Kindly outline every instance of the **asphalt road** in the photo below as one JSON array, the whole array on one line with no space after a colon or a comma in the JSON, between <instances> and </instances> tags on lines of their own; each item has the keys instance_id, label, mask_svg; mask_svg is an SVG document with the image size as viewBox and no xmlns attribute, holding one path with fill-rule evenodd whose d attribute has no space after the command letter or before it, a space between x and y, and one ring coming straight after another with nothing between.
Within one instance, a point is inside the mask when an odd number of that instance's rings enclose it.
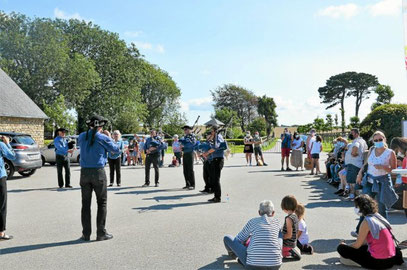
<instances>
[{"instance_id":1,"label":"asphalt road","mask_svg":"<svg viewBox=\"0 0 407 270\"><path fill-rule=\"evenodd\" d=\"M256 216L259 202L267 198L275 202L276 216L282 223L284 214L279 206L282 198L289 193L295 195L299 201L306 205L306 221L308 225L311 243L315 249L315 255L304 255L302 261L285 263L281 269L352 269L340 265L336 248L340 239L352 240L350 234L357 222L353 209L353 203L341 200L333 194L334 188L305 171L293 172L280 172L279 154L266 153L266 161L269 167L246 167L243 154L238 154L226 161L222 176L223 203L209 204L210 195L202 195L197 191L203 188L202 165L195 166L197 189L193 191L185 191L180 188L184 186L182 168L161 168L160 187L141 188L144 181L144 170L140 167L122 167L122 187L109 188L108 205L107 230L115 236L111 241L85 243L77 240L81 235L81 225L80 220L81 198L79 184L79 166L71 166L73 190L57 189L56 168L47 165L30 178L17 178L8 181L9 198L8 213L8 233L14 236L13 240L0 242L0 261L1 269L243 269L236 261L229 258L224 248L222 239L225 234L236 235L249 219ZM407 220L403 212L392 211L389 218L397 237L402 240L407 239ZM96 211L94 198L93 207L93 226L95 230ZM92 241L96 238L94 231Z\"/></svg>"}]
</instances>

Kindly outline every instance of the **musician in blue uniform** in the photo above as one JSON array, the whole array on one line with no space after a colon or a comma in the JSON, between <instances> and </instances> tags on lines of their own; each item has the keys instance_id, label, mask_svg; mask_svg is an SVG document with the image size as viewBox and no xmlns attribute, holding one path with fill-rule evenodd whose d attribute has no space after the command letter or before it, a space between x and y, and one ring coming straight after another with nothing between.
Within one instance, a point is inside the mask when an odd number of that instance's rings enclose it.
<instances>
[{"instance_id":1,"label":"musician in blue uniform","mask_svg":"<svg viewBox=\"0 0 407 270\"><path fill-rule=\"evenodd\" d=\"M182 189L186 189L191 190L195 189L195 177L193 168L194 164L194 151L197 144L197 140L195 136L192 132L192 127L187 125L186 124L183 128L184 132L184 137L180 139L181 146L183 153L183 171L186 184L186 186Z\"/></svg>"},{"instance_id":2,"label":"musician in blue uniform","mask_svg":"<svg viewBox=\"0 0 407 270\"><path fill-rule=\"evenodd\" d=\"M223 169L224 161L224 152L227 148L227 142L223 139L222 135L218 133L218 126L211 126L211 136L209 137L210 141L211 149L201 155L206 159L211 158L210 165L210 178L211 186L213 190L214 194L214 198L207 201L217 203L221 202L221 189L220 182L221 170Z\"/></svg>"},{"instance_id":3,"label":"musician in blue uniform","mask_svg":"<svg viewBox=\"0 0 407 270\"><path fill-rule=\"evenodd\" d=\"M145 183L142 187L148 187L150 184L150 169L152 163L155 173L155 187L159 187L159 168L160 154L162 146L161 139L157 134L155 129L151 129L150 132L150 137L147 138L143 149L146 155L145 166Z\"/></svg>"},{"instance_id":4,"label":"musician in blue uniform","mask_svg":"<svg viewBox=\"0 0 407 270\"><path fill-rule=\"evenodd\" d=\"M98 206L97 213L97 241L109 240L113 238L112 234L108 234L105 228L107 211L107 178L104 168L106 164L108 152L117 156L120 152L118 145L113 141L110 134L107 130L103 131L103 127L108 121L102 117L96 115L86 122L89 128L88 131L79 134L78 143L81 152L80 157L81 172L80 177L80 182L82 198L82 209L81 216L83 231L81 239L89 242L91 233L91 210L92 192L95 191Z\"/></svg>"},{"instance_id":5,"label":"musician in blue uniform","mask_svg":"<svg viewBox=\"0 0 407 270\"><path fill-rule=\"evenodd\" d=\"M73 188L70 184L70 160L69 155L73 150L69 149L68 140L66 137L67 129L63 128L56 129L57 136L55 137L54 142L55 149L56 155L56 163L57 169L58 185L61 189L64 185L63 173L63 169L65 169L65 188Z\"/></svg>"},{"instance_id":6,"label":"musician in blue uniform","mask_svg":"<svg viewBox=\"0 0 407 270\"><path fill-rule=\"evenodd\" d=\"M208 159L202 158L203 162L203 177L205 184L205 188L199 192L206 193L213 193L211 184L210 179L210 163L212 159L211 155L206 158ZM210 131L205 134L206 136L206 141L198 145L198 151L200 158L203 152L204 153L210 150L211 148L211 133Z\"/></svg>"}]
</instances>

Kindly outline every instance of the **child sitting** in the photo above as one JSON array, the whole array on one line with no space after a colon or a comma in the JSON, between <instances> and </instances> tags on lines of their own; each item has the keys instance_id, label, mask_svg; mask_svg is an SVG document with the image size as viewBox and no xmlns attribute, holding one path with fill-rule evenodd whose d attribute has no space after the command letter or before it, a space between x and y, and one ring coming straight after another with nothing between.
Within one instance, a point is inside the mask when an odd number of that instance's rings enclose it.
<instances>
[{"instance_id":1,"label":"child sitting","mask_svg":"<svg viewBox=\"0 0 407 270\"><path fill-rule=\"evenodd\" d=\"M283 248L282 253L283 257L283 261L296 260L300 260L301 256L300 252L296 246L298 230L298 219L295 213L297 206L297 201L295 197L290 195L284 197L281 203L281 208L287 215L285 218L285 220L282 232L283 234Z\"/></svg>"},{"instance_id":2,"label":"child sitting","mask_svg":"<svg viewBox=\"0 0 407 270\"><path fill-rule=\"evenodd\" d=\"M297 216L299 220L298 229L298 235L297 246L301 251L303 253L309 254L313 255L313 248L309 243L309 238L307 226L304 219L305 209L304 205L302 204L298 204L295 213Z\"/></svg>"},{"instance_id":3,"label":"child sitting","mask_svg":"<svg viewBox=\"0 0 407 270\"><path fill-rule=\"evenodd\" d=\"M170 163L169 167L178 167L178 161L176 156L173 156L171 164Z\"/></svg>"}]
</instances>

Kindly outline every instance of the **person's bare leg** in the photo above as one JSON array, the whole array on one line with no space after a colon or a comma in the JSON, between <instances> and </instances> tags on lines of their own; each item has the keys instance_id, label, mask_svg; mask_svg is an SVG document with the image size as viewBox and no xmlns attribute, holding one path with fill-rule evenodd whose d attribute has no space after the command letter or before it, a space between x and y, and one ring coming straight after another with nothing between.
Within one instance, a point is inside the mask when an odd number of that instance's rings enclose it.
<instances>
[{"instance_id":1,"label":"person's bare leg","mask_svg":"<svg viewBox=\"0 0 407 270\"><path fill-rule=\"evenodd\" d=\"M286 166L288 170L289 167L289 157L286 157Z\"/></svg>"},{"instance_id":2,"label":"person's bare leg","mask_svg":"<svg viewBox=\"0 0 407 270\"><path fill-rule=\"evenodd\" d=\"M319 159L316 159L316 170L317 174L321 174L319 163Z\"/></svg>"},{"instance_id":3,"label":"person's bare leg","mask_svg":"<svg viewBox=\"0 0 407 270\"><path fill-rule=\"evenodd\" d=\"M281 164L282 170L284 167L284 161L285 157L283 156L282 155Z\"/></svg>"},{"instance_id":4,"label":"person's bare leg","mask_svg":"<svg viewBox=\"0 0 407 270\"><path fill-rule=\"evenodd\" d=\"M314 173L314 169L315 161L312 157L311 162L311 173L309 174L313 175Z\"/></svg>"}]
</instances>

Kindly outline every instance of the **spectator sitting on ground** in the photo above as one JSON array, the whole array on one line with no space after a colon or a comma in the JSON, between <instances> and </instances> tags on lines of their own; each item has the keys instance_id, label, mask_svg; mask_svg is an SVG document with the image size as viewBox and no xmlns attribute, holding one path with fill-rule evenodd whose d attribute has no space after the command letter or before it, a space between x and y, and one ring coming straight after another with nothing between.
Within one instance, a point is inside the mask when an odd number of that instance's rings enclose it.
<instances>
[{"instance_id":1,"label":"spectator sitting on ground","mask_svg":"<svg viewBox=\"0 0 407 270\"><path fill-rule=\"evenodd\" d=\"M298 204L295 213L297 216L299 220L298 229L298 234L297 247L300 249L301 253L311 254L312 256L313 252L313 248L309 243L308 227L307 226L304 219L305 213L305 208L303 204Z\"/></svg>"},{"instance_id":2,"label":"spectator sitting on ground","mask_svg":"<svg viewBox=\"0 0 407 270\"><path fill-rule=\"evenodd\" d=\"M338 246L337 250L341 257L340 259L341 263L351 266L359 266L370 269L385 269L393 267L395 265L400 265L404 263L401 251L396 249L395 246L391 227L388 221L378 213L378 207L376 201L366 194L363 194L355 198L355 212L357 215L365 217L360 229L359 235L356 241L350 245L348 245L343 242Z\"/></svg>"},{"instance_id":3,"label":"spectator sitting on ground","mask_svg":"<svg viewBox=\"0 0 407 270\"><path fill-rule=\"evenodd\" d=\"M170 165L167 167L178 167L179 165L178 160L176 156L173 156L172 161Z\"/></svg>"},{"instance_id":4,"label":"spectator sitting on ground","mask_svg":"<svg viewBox=\"0 0 407 270\"><path fill-rule=\"evenodd\" d=\"M273 216L275 215L273 202L266 200L260 203L258 214L260 215L260 217L254 218L249 221L238 235L234 238L230 236L225 236L224 241L225 247L230 257L238 258L240 263L244 265L246 269L279 269L282 263L281 250L280 226L278 220ZM250 242L246 248L245 243L250 239Z\"/></svg>"},{"instance_id":5,"label":"spectator sitting on ground","mask_svg":"<svg viewBox=\"0 0 407 270\"><path fill-rule=\"evenodd\" d=\"M295 260L300 260L301 258L300 252L296 247L298 232L298 218L295 213L297 206L297 201L295 197L290 195L284 197L281 203L281 208L287 215L285 218L285 220L282 232L283 234L283 248L282 253L284 261Z\"/></svg>"}]
</instances>

